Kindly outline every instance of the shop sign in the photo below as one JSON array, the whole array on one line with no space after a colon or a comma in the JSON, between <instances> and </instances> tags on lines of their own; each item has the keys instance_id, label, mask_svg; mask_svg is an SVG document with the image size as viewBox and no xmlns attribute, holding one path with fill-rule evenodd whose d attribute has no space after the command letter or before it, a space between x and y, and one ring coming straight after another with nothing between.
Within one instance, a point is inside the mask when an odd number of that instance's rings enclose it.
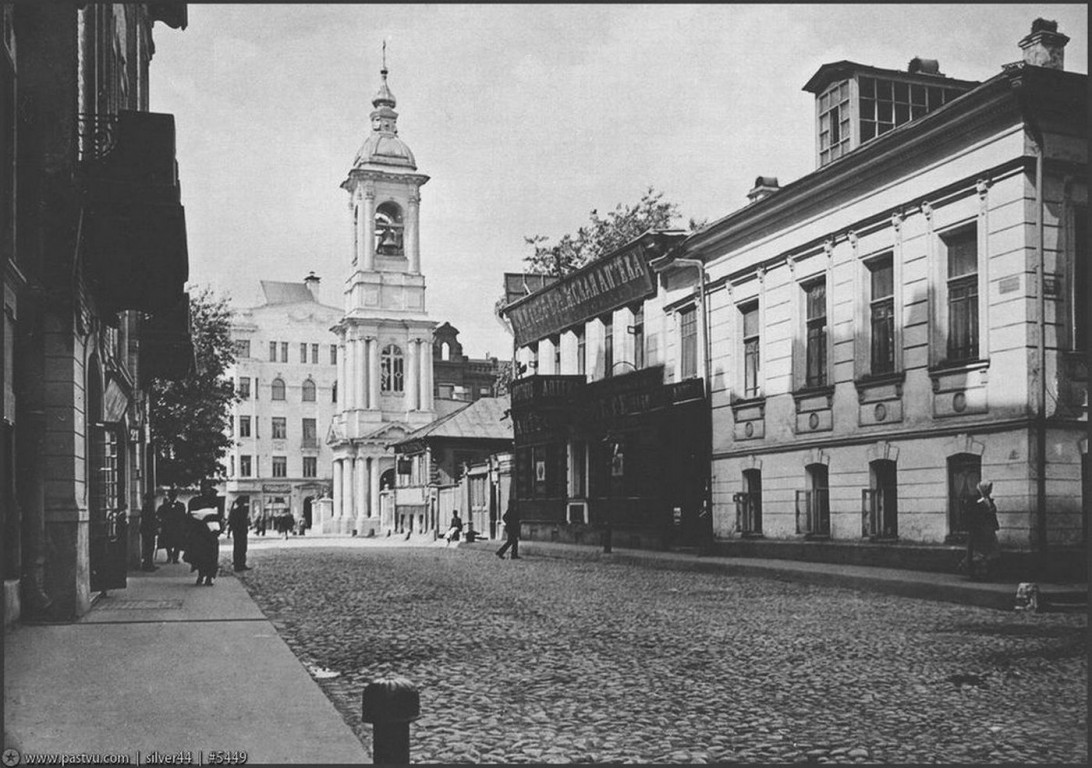
<instances>
[{"instance_id":1,"label":"shop sign","mask_svg":"<svg viewBox=\"0 0 1092 768\"><path fill-rule=\"evenodd\" d=\"M262 484L262 493L291 493L291 484Z\"/></svg>"},{"instance_id":2,"label":"shop sign","mask_svg":"<svg viewBox=\"0 0 1092 768\"><path fill-rule=\"evenodd\" d=\"M544 375L540 377L536 375L515 381L510 386L511 403L515 406L533 403L537 404L552 401L562 404L586 382L584 376L575 375L565 376Z\"/></svg>"},{"instance_id":3,"label":"shop sign","mask_svg":"<svg viewBox=\"0 0 1092 768\"><path fill-rule=\"evenodd\" d=\"M666 394L667 390L662 381L663 373L663 366L657 366L621 376L598 381L588 387L589 398L588 407L592 420L607 421L616 417L646 412L662 408L667 402Z\"/></svg>"},{"instance_id":4,"label":"shop sign","mask_svg":"<svg viewBox=\"0 0 1092 768\"><path fill-rule=\"evenodd\" d=\"M532 295L504 310L512 323L517 347L534 341L552 335L583 321L650 295L654 292L654 279L643 255L643 249L637 247L593 262L543 291Z\"/></svg>"}]
</instances>

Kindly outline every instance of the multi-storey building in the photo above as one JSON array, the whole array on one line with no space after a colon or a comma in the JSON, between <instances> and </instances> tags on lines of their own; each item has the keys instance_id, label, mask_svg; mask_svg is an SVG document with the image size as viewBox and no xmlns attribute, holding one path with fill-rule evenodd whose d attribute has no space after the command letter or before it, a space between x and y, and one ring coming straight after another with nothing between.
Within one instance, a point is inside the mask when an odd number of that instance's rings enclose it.
<instances>
[{"instance_id":1,"label":"multi-storey building","mask_svg":"<svg viewBox=\"0 0 1092 768\"><path fill-rule=\"evenodd\" d=\"M1063 71L1064 34L1040 19L1020 44L1024 57L981 84L941 76L935 62L911 61L908 71L884 70L845 61L822 66L804 88L816 95L818 170L782 188L759 184L753 202L690 237L676 255L703 263L712 366L714 514L716 535L822 542L953 544L966 537L965 511L980 478L993 481L1005 548L1062 555L1087 541L1087 317L1081 291L1087 283L1087 77ZM679 317L695 306L693 269L671 276L664 310ZM661 267L673 273L671 256Z\"/></svg>"},{"instance_id":2,"label":"multi-storey building","mask_svg":"<svg viewBox=\"0 0 1092 768\"><path fill-rule=\"evenodd\" d=\"M966 535L964 511L979 479L992 480L1008 563L1034 552L1040 564L1082 563L1088 515L1087 370L1087 76L1063 71L1065 37L1052 22L1037 20L1020 45L1024 57L981 84L945 77L935 62L914 59L905 72L842 61L822 66L804 88L815 94L817 170L782 188L770 177L758 177L749 204L703 228L651 263L661 276L658 302L642 323L663 328L660 349L668 380L682 381L705 361L711 404L713 534L745 551L949 567L959 558L955 547ZM540 373L584 374L565 344L517 332L521 360ZM594 328L581 342L608 359L621 338ZM517 421L517 484L521 483Z\"/></svg>"},{"instance_id":3,"label":"multi-storey building","mask_svg":"<svg viewBox=\"0 0 1092 768\"><path fill-rule=\"evenodd\" d=\"M125 587L127 568L139 563L138 528L141 496L156 486L149 435L147 389L148 378L186 373L188 338L186 229L180 197L172 115L147 113L154 22L184 29L187 19L184 2L151 3L5 3L0 9L0 274L3 285L3 427L0 431L0 506L3 510L5 620L19 613L43 620L72 620L89 610L93 593Z\"/></svg>"},{"instance_id":4,"label":"multi-storey building","mask_svg":"<svg viewBox=\"0 0 1092 768\"><path fill-rule=\"evenodd\" d=\"M233 406L232 423L234 447L225 458L227 503L243 495L249 499L252 517L264 512L276 515L288 512L308 524L312 523L314 501L331 492L332 456L325 435L337 407L338 343L330 328L341 318L341 310L320 302L320 279L312 272L300 284L261 280L265 303L234 312L231 334L235 346L236 362L231 373L240 400Z\"/></svg>"},{"instance_id":5,"label":"multi-storey building","mask_svg":"<svg viewBox=\"0 0 1092 768\"><path fill-rule=\"evenodd\" d=\"M380 489L394 486L394 457L387 452L387 444L435 419L432 339L435 323L427 318L419 236L420 189L429 177L418 172L414 155L398 135L396 101L387 84L388 71L384 61L381 86L372 103L371 130L357 154L343 187L349 194L349 209L353 238L349 252L350 272L345 291L344 317L333 327L337 336L339 402L327 439L333 450L333 495L331 511L320 523L324 532L373 532L378 529Z\"/></svg>"},{"instance_id":6,"label":"multi-storey building","mask_svg":"<svg viewBox=\"0 0 1092 768\"><path fill-rule=\"evenodd\" d=\"M461 344L458 340L459 331L446 322L435 329L433 339L434 395L437 399L468 401L473 401L483 397L495 397L502 382L508 371L508 365L489 355L481 359L473 359L463 354Z\"/></svg>"}]
</instances>

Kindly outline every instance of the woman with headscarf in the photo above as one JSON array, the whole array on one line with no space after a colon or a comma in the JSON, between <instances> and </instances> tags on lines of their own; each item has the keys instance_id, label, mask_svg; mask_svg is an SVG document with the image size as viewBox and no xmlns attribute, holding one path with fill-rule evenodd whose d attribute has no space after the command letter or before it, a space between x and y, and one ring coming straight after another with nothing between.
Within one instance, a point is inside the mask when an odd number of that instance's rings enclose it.
<instances>
[{"instance_id":1,"label":"woman with headscarf","mask_svg":"<svg viewBox=\"0 0 1092 768\"><path fill-rule=\"evenodd\" d=\"M968 559L967 564L969 577L974 580L987 578L1001 555L996 531L1000 528L996 512L996 506L992 498L992 482L980 481L977 486L979 497L972 506L969 524Z\"/></svg>"}]
</instances>

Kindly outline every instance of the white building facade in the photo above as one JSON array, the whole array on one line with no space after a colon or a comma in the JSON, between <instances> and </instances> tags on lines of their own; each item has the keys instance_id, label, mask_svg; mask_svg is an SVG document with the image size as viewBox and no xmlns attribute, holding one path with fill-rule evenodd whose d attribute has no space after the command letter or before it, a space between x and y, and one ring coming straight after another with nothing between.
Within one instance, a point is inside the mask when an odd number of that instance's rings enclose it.
<instances>
[{"instance_id":1,"label":"white building facade","mask_svg":"<svg viewBox=\"0 0 1092 768\"><path fill-rule=\"evenodd\" d=\"M391 520L380 521L380 489L394 487L395 460L386 445L435 419L432 340L435 323L427 318L419 236L420 189L429 177L418 172L412 151L398 136L396 101L387 84L387 70L384 63L381 86L372 103L371 128L342 187L348 192L351 228L350 273L344 287L344 314L333 327L338 347L337 377L340 400L326 437L333 456L331 506L324 505L319 528L322 532L370 535L390 528Z\"/></svg>"},{"instance_id":2,"label":"white building facade","mask_svg":"<svg viewBox=\"0 0 1092 768\"><path fill-rule=\"evenodd\" d=\"M265 304L235 311L231 331L237 359L232 374L240 401L233 405L232 426L233 448L225 458L227 479L225 490L228 506L239 496L249 497L252 519L263 513L278 515L286 512L313 525L317 500L331 493L332 451L325 443L325 430L337 409L338 339L329 329L341 316L341 309L320 302L320 279L312 273L300 283L261 281Z\"/></svg>"}]
</instances>

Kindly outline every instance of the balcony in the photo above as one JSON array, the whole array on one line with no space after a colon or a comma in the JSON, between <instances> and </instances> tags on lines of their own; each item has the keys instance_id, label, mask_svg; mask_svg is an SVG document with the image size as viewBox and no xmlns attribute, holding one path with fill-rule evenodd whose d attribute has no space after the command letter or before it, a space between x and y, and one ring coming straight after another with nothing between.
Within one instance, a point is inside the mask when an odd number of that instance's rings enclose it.
<instances>
[{"instance_id":1,"label":"balcony","mask_svg":"<svg viewBox=\"0 0 1092 768\"><path fill-rule=\"evenodd\" d=\"M115 116L80 115L80 173L85 197L80 222L80 252L84 279L107 317L124 310L138 310L154 313L166 306L174 306L181 296L188 274L188 255L184 209L181 204L175 152L174 115L124 111Z\"/></svg>"},{"instance_id":2,"label":"balcony","mask_svg":"<svg viewBox=\"0 0 1092 768\"><path fill-rule=\"evenodd\" d=\"M183 293L182 298L163 308L147 318L142 325L140 332L139 370L142 386L153 378L176 380L184 378L196 368L195 355L190 329L189 294Z\"/></svg>"}]
</instances>

